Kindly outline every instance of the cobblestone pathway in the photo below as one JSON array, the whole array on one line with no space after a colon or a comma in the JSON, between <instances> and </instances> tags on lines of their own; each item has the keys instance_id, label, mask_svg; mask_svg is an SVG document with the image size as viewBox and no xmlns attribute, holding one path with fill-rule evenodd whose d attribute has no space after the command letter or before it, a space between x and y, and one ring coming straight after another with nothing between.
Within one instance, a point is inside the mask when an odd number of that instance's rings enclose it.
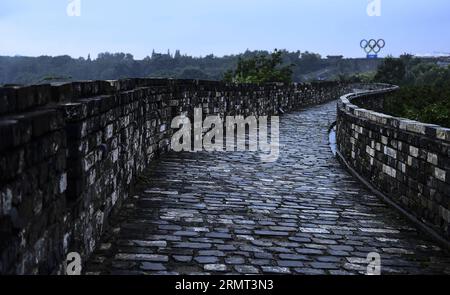
<instances>
[{"instance_id":1,"label":"cobblestone pathway","mask_svg":"<svg viewBox=\"0 0 450 295\"><path fill-rule=\"evenodd\" d=\"M327 129L335 117L336 101L282 116L281 121L281 146L280 158L277 163L263 164L256 153L170 153L154 163L143 178L138 195L129 199L113 222L88 264L87 274L181 274L218 273L269 274L273 273L294 274L352 274L365 273L367 268L366 258L369 252L380 252L383 274L417 274L450 273L450 256L420 234L405 220L370 193L345 171L333 156L328 145Z\"/></svg>"}]
</instances>

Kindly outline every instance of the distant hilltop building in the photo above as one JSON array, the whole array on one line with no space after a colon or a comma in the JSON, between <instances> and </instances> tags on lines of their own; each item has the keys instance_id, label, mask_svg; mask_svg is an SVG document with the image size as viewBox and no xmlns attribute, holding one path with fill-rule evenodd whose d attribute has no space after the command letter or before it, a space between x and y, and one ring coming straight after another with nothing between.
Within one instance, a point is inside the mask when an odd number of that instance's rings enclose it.
<instances>
[{"instance_id":1,"label":"distant hilltop building","mask_svg":"<svg viewBox=\"0 0 450 295\"><path fill-rule=\"evenodd\" d=\"M343 59L343 55L328 55L327 58L328 60L333 61L338 61Z\"/></svg>"}]
</instances>

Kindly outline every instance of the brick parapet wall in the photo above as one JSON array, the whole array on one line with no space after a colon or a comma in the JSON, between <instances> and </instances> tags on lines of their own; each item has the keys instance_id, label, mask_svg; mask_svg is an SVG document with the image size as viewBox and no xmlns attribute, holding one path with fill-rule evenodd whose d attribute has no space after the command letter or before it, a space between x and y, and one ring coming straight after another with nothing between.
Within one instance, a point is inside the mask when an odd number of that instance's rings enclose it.
<instances>
[{"instance_id":1,"label":"brick parapet wall","mask_svg":"<svg viewBox=\"0 0 450 295\"><path fill-rule=\"evenodd\" d=\"M397 86L379 85L381 89L369 90L363 93L344 95L338 103L337 128L337 145L340 153L353 169L380 191L386 195L398 205L448 240L450 235L450 129L439 126L391 116L368 109L370 108L380 110L386 95L397 90Z\"/></svg>"}]
</instances>

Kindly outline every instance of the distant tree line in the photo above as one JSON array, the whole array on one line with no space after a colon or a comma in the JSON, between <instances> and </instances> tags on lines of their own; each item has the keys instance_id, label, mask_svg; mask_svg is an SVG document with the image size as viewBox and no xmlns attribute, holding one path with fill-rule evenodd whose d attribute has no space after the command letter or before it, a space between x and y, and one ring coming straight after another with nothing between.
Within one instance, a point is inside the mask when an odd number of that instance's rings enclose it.
<instances>
[{"instance_id":1,"label":"distant tree line","mask_svg":"<svg viewBox=\"0 0 450 295\"><path fill-rule=\"evenodd\" d=\"M15 57L0 56L0 84L19 84L46 83L56 81L116 79L134 77L149 77L182 78L210 80L221 80L225 78L226 74L238 70L239 60L241 65L239 71L248 71L249 62L263 62L266 58L279 63L280 75L286 75L289 68L292 81L298 82L321 79L335 79L339 73L356 73L375 69L373 65L361 60L344 59L338 62L323 58L318 54L307 52L279 50L274 57L273 52L263 51L247 51L241 54L218 57L212 54L202 57L194 57L182 54L178 50L173 53L159 53L155 52L141 60L136 60L131 54L121 53L100 53L94 60L90 57L73 58L67 55L52 57L48 56L32 57L15 56Z\"/></svg>"}]
</instances>

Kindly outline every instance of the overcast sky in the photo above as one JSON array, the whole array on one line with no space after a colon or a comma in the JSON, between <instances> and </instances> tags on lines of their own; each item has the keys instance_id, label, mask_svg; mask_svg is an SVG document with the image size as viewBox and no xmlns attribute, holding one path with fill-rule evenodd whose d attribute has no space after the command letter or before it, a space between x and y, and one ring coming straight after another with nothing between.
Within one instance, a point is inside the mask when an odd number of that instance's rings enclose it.
<instances>
[{"instance_id":1,"label":"overcast sky","mask_svg":"<svg viewBox=\"0 0 450 295\"><path fill-rule=\"evenodd\" d=\"M450 52L450 0L381 0L381 16L368 16L367 5L375 0L144 0L0 0L0 55L24 55L29 56L66 54L76 57L90 55L95 58L99 52L127 52L140 59L151 54L153 49L160 52L178 49L183 53L199 56L213 53L218 56L256 49L272 50L276 48L317 52L323 55L342 54L347 57L360 57L365 55L359 45L361 39L380 38L386 39L386 46L381 55L398 55L405 52L416 54L433 54ZM80 16L68 16L67 7L73 1L81 1ZM69 11L76 14L77 9Z\"/></svg>"}]
</instances>

